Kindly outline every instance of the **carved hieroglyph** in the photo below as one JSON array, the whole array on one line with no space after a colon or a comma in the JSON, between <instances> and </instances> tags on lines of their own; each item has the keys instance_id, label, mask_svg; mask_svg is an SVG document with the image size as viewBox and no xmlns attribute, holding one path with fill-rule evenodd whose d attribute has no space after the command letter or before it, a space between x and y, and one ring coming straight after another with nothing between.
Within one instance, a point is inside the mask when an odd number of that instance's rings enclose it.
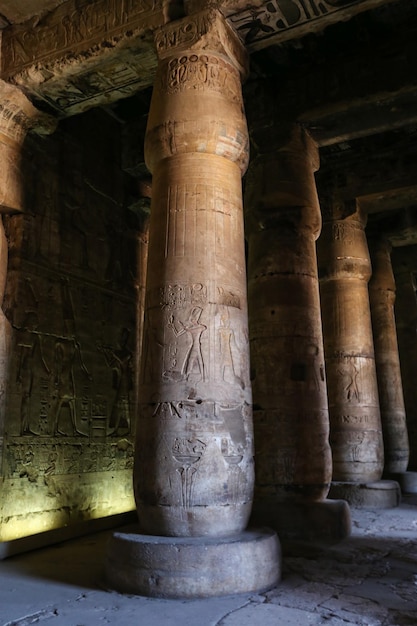
<instances>
[{"instance_id":1,"label":"carved hieroglyph","mask_svg":"<svg viewBox=\"0 0 417 626\"><path fill-rule=\"evenodd\" d=\"M416 379L417 357L417 300L416 295L417 245L395 248L392 253L392 262L396 285L395 317L397 324L398 344L400 360L402 381L410 448L409 470L417 472L417 390Z\"/></svg>"},{"instance_id":2,"label":"carved hieroglyph","mask_svg":"<svg viewBox=\"0 0 417 626\"><path fill-rule=\"evenodd\" d=\"M3 216L9 249L7 278L1 323L0 360L1 371L0 420L1 455L0 542L77 522L131 510L134 506L132 483L135 379L135 288L142 289L134 215L126 216L124 178L113 158L114 142L119 136L119 125L100 110L62 125L57 133L41 140L30 132L23 153L24 191L28 201L24 212ZM6 276L6 240L2 236L0 252L2 282ZM11 335L9 348L5 345L8 329ZM91 158L100 153L100 159Z\"/></svg>"},{"instance_id":3,"label":"carved hieroglyph","mask_svg":"<svg viewBox=\"0 0 417 626\"><path fill-rule=\"evenodd\" d=\"M247 226L249 233L249 295L251 355L251 374L254 398L254 421L256 448L256 489L260 496L272 495L280 499L320 500L326 497L331 479L331 457L328 439L329 428L315 243L321 227L321 218L314 178L318 163L317 149L309 135L295 125L285 140L272 141L270 146L260 146L269 152L256 158L249 170L246 198Z\"/></svg>"},{"instance_id":4,"label":"carved hieroglyph","mask_svg":"<svg viewBox=\"0 0 417 626\"><path fill-rule=\"evenodd\" d=\"M148 533L173 536L230 534L244 529L250 512L253 486L253 449L248 354L248 342L241 176L247 167L248 145L246 121L243 113L239 70L245 66L244 50L217 11L206 11L163 28L156 35L156 46L160 58L149 118L145 146L147 165L153 173L152 209L151 213L138 431L136 451L135 490L141 527Z\"/></svg>"},{"instance_id":5,"label":"carved hieroglyph","mask_svg":"<svg viewBox=\"0 0 417 626\"><path fill-rule=\"evenodd\" d=\"M324 340L329 403L331 443L333 459L333 477L334 481L363 482L377 480L381 478L384 462L382 432L378 396L368 290L368 282L371 275L371 268L368 248L364 230L365 218L356 203L342 203L323 197L323 231L318 243L318 253Z\"/></svg>"},{"instance_id":6,"label":"carved hieroglyph","mask_svg":"<svg viewBox=\"0 0 417 626\"><path fill-rule=\"evenodd\" d=\"M264 48L272 43L279 43L289 39L301 37L308 33L318 31L332 23L348 19L359 12L370 9L385 3L390 0L271 0L248 3L237 12L229 8L227 0L223 0L224 9L229 16L229 21L244 40L245 44L254 49Z\"/></svg>"},{"instance_id":7,"label":"carved hieroglyph","mask_svg":"<svg viewBox=\"0 0 417 626\"><path fill-rule=\"evenodd\" d=\"M100 104L105 104L128 96L151 85L156 67L156 56L152 44L152 30L176 17L178 10L176 3L163 0L69 0L38 20L12 26L2 31L0 77L21 86L32 96L45 101L62 116L74 115Z\"/></svg>"},{"instance_id":8,"label":"carved hieroglyph","mask_svg":"<svg viewBox=\"0 0 417 626\"><path fill-rule=\"evenodd\" d=\"M409 456L409 445L404 401L394 312L395 292L395 282L391 262L391 246L388 241L382 238L371 239L369 243L372 265L372 277L369 283L369 292L374 343L375 357L384 445L384 454L385 458L384 473L388 475L407 471Z\"/></svg>"},{"instance_id":9,"label":"carved hieroglyph","mask_svg":"<svg viewBox=\"0 0 417 626\"><path fill-rule=\"evenodd\" d=\"M54 130L55 124L51 118L37 110L20 90L0 80L0 212L5 213L23 210L23 197L24 183L21 170L21 151L24 140L28 132L33 129L40 134L48 134Z\"/></svg>"}]
</instances>

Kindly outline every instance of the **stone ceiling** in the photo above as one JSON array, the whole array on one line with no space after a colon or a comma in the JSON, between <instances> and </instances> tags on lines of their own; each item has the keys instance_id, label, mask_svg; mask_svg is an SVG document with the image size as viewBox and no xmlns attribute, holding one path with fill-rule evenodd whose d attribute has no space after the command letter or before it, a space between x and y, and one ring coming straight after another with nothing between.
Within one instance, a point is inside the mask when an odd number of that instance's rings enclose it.
<instances>
[{"instance_id":1,"label":"stone ceiling","mask_svg":"<svg viewBox=\"0 0 417 626\"><path fill-rule=\"evenodd\" d=\"M417 222L417 158L415 154L417 115L417 0L211 0L219 7L251 53L251 74L245 88L248 117L264 118L266 127L273 120L295 119L307 128L321 147L321 178L325 181L329 174L341 180L348 170L342 193L355 193L369 210L371 220L382 224L381 215L389 214L389 228L393 230L393 214L411 231L409 226ZM152 36L159 26L196 11L207 4L201 0L0 0L1 55L0 60L0 78L20 87L37 106L61 119L100 106L125 123L137 126L136 149L142 138L157 61ZM129 165L131 174L145 170L139 153L135 163ZM408 236L397 238L397 245L408 242ZM265 100L258 95L264 90L270 94ZM268 97L273 103L274 113L267 104Z\"/></svg>"},{"instance_id":2,"label":"stone ceiling","mask_svg":"<svg viewBox=\"0 0 417 626\"><path fill-rule=\"evenodd\" d=\"M34 17L38 18L44 15L66 1L67 0L2 0L0 3L0 27L6 27L6 25L23 23Z\"/></svg>"}]
</instances>

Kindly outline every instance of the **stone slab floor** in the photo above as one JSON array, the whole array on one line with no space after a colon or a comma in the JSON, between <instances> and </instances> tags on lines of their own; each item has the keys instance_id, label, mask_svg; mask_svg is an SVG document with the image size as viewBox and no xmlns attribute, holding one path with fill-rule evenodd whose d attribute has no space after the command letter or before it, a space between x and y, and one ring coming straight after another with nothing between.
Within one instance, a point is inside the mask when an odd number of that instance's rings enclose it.
<instances>
[{"instance_id":1,"label":"stone slab floor","mask_svg":"<svg viewBox=\"0 0 417 626\"><path fill-rule=\"evenodd\" d=\"M131 626L352 626L417 626L417 496L405 497L399 508L387 510L352 510L353 534L348 540L328 548L306 547L300 557L294 550L283 558L283 580L278 587L266 593L201 600L162 600L122 595L105 589L102 566L108 532L102 532L0 561L0 626L24 626L35 624L50 626Z\"/></svg>"}]
</instances>

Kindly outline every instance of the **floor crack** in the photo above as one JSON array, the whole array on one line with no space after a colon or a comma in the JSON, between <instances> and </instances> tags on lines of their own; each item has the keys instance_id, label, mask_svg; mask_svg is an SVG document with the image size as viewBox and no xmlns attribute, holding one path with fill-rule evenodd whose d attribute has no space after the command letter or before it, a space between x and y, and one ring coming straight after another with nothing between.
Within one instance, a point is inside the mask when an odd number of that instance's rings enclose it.
<instances>
[{"instance_id":1,"label":"floor crack","mask_svg":"<svg viewBox=\"0 0 417 626\"><path fill-rule=\"evenodd\" d=\"M224 620L226 620L229 616L238 611L248 606L253 603L251 599L250 599L244 603L240 606L231 610L228 612L212 625L215 626L223 626L224 624Z\"/></svg>"},{"instance_id":2,"label":"floor crack","mask_svg":"<svg viewBox=\"0 0 417 626\"><path fill-rule=\"evenodd\" d=\"M45 609L26 616L3 624L3 626L28 626L50 618L58 616L58 609Z\"/></svg>"}]
</instances>

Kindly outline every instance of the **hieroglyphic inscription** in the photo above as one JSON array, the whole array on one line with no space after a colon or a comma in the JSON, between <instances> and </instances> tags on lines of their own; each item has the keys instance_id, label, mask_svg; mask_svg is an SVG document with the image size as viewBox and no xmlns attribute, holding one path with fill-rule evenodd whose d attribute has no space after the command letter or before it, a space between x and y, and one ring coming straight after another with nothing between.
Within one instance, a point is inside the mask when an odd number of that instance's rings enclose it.
<instances>
[{"instance_id":1,"label":"hieroglyphic inscription","mask_svg":"<svg viewBox=\"0 0 417 626\"><path fill-rule=\"evenodd\" d=\"M88 0L72 0L44 17L35 28L27 25L11 27L4 33L2 45L2 74L6 76L35 62L64 55L79 49L87 49L96 44L102 44L103 41L125 35L127 30L132 31L136 28L143 26L143 30L148 26L146 18L159 13L162 3L158 0L97 0L93 3Z\"/></svg>"},{"instance_id":2,"label":"hieroglyphic inscription","mask_svg":"<svg viewBox=\"0 0 417 626\"><path fill-rule=\"evenodd\" d=\"M241 309L241 295L237 294L232 290L223 286L217 286L218 296L218 304L221 305L233 307Z\"/></svg>"},{"instance_id":3,"label":"hieroglyphic inscription","mask_svg":"<svg viewBox=\"0 0 417 626\"><path fill-rule=\"evenodd\" d=\"M172 285L170 284L159 289L160 298L159 303L162 307L167 307L168 309L181 308L188 305L197 306L204 306L207 302L207 286L200 283L189 284L183 283L177 283Z\"/></svg>"},{"instance_id":4,"label":"hieroglyphic inscription","mask_svg":"<svg viewBox=\"0 0 417 626\"><path fill-rule=\"evenodd\" d=\"M15 142L22 143L26 136L29 130L34 129L41 134L50 134L56 128L56 123L54 119L48 115L37 110L19 89L1 80L0 81L0 134Z\"/></svg>"},{"instance_id":5,"label":"hieroglyphic inscription","mask_svg":"<svg viewBox=\"0 0 417 626\"><path fill-rule=\"evenodd\" d=\"M237 102L241 102L241 89L240 78L231 64L216 56L204 54L189 54L167 61L165 71L160 72L160 87L162 91L171 94L187 91L199 90L216 92L229 100Z\"/></svg>"},{"instance_id":6,"label":"hieroglyphic inscription","mask_svg":"<svg viewBox=\"0 0 417 626\"><path fill-rule=\"evenodd\" d=\"M107 443L91 442L88 447L84 447L73 439L64 444L57 445L56 441L52 438L40 440L34 437L31 439L27 438L23 444L21 438L12 438L7 449L7 476L11 478L25 477L34 482L45 477L85 473L93 471L101 471L130 469L133 464L133 444L125 438L111 444Z\"/></svg>"},{"instance_id":7,"label":"hieroglyphic inscription","mask_svg":"<svg viewBox=\"0 0 417 626\"><path fill-rule=\"evenodd\" d=\"M252 7L229 16L230 23L242 37L247 45L252 44L258 44L267 40L278 33L282 34L315 22L350 7L363 4L363 0L268 0L258 7Z\"/></svg>"},{"instance_id":8,"label":"hieroglyphic inscription","mask_svg":"<svg viewBox=\"0 0 417 626\"><path fill-rule=\"evenodd\" d=\"M172 453L175 459L182 466L175 470L179 474L181 482L181 498L183 508L189 508L193 503L193 489L195 477L197 470L196 464L200 461L207 444L200 440L195 438L175 438L172 447Z\"/></svg>"},{"instance_id":9,"label":"hieroglyphic inscription","mask_svg":"<svg viewBox=\"0 0 417 626\"><path fill-rule=\"evenodd\" d=\"M234 247L234 240L240 208L236 203L236 199L228 189L206 184L183 184L170 187L168 195L169 212L165 240L165 256L183 257L188 256L194 257L202 253L203 243L200 233L205 233L204 247L216 256L228 256Z\"/></svg>"},{"instance_id":10,"label":"hieroglyphic inscription","mask_svg":"<svg viewBox=\"0 0 417 626\"><path fill-rule=\"evenodd\" d=\"M215 13L210 11L205 11L181 21L172 23L162 29L156 34L155 39L156 47L159 54L166 52L170 53L178 48L182 49L189 48L201 38L209 32L215 19Z\"/></svg>"},{"instance_id":11,"label":"hieroglyphic inscription","mask_svg":"<svg viewBox=\"0 0 417 626\"><path fill-rule=\"evenodd\" d=\"M332 225L332 233L334 241L341 241L347 244L354 244L354 226L341 222L334 222Z\"/></svg>"},{"instance_id":12,"label":"hieroglyphic inscription","mask_svg":"<svg viewBox=\"0 0 417 626\"><path fill-rule=\"evenodd\" d=\"M362 415L351 415L343 414L339 416L335 416L332 418L334 421L338 421L343 424L348 424L352 425L359 424L366 424L371 420L368 414Z\"/></svg>"},{"instance_id":13,"label":"hieroglyphic inscription","mask_svg":"<svg viewBox=\"0 0 417 626\"><path fill-rule=\"evenodd\" d=\"M21 107L15 104L3 100L0 103L0 132L10 138L16 141L22 141L32 126L31 119L22 111Z\"/></svg>"}]
</instances>

